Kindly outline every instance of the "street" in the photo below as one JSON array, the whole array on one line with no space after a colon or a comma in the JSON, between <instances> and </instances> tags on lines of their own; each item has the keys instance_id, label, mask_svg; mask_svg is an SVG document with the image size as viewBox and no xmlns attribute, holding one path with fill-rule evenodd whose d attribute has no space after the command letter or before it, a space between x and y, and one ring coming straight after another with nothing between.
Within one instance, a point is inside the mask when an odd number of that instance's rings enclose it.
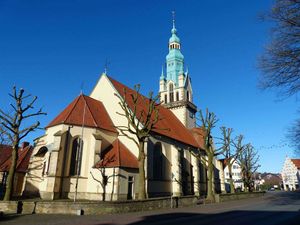
<instances>
[{"instance_id":1,"label":"street","mask_svg":"<svg viewBox=\"0 0 300 225\"><path fill-rule=\"evenodd\" d=\"M216 204L202 205L186 208L172 209L168 209L157 211L131 213L115 215L95 216L45 215L6 215L0 219L1 225L29 224L34 225L41 224L50 225L54 224L61 225L140 225L146 224L159 225L169 224L176 225L212 224L233 225L241 224L244 225L252 224L267 225L273 225L277 224L284 225L300 224L300 192L268 192L264 197L242 200L228 202Z\"/></svg>"}]
</instances>

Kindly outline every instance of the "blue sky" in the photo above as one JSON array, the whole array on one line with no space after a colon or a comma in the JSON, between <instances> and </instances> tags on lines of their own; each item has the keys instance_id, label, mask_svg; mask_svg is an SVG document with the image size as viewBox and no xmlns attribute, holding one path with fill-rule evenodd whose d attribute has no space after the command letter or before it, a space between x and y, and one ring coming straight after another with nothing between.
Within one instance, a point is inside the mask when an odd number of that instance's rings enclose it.
<instances>
[{"instance_id":1,"label":"blue sky","mask_svg":"<svg viewBox=\"0 0 300 225\"><path fill-rule=\"evenodd\" d=\"M39 118L43 126L47 125L60 111L78 95L82 86L85 94L89 94L104 69L105 60L109 61L108 74L129 86L140 83L145 94L151 90L157 93L160 73L168 50L167 45L172 24L171 11L176 10L176 25L182 44L182 51L192 79L195 104L203 110L207 107L217 115L220 120L218 126L234 127L235 135L242 134L259 150L261 167L260 171L280 172L286 155L293 156L293 147L281 146L287 143L286 134L293 121L300 116L297 112L298 107L297 96L279 102L275 92L263 92L257 89L257 80L259 73L257 66L257 58L262 53L264 45L268 43L271 24L262 22L257 17L271 7L272 1L251 0L253 1L225 0L212 1L206 0L173 1L169 0L161 1L116 0L108 1L34 1L0 0L0 104L6 109L10 100L8 95L13 85L24 88L28 92L39 97L37 106L42 106L49 115ZM27 136L29 141L41 134L43 130ZM218 136L218 127L214 134Z\"/></svg>"}]
</instances>

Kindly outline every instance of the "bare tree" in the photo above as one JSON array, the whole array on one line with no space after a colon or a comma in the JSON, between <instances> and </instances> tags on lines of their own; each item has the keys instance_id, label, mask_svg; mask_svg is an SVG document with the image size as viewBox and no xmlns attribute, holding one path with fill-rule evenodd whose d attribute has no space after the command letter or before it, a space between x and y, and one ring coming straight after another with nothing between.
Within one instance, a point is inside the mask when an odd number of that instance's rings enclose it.
<instances>
[{"instance_id":1,"label":"bare tree","mask_svg":"<svg viewBox=\"0 0 300 225\"><path fill-rule=\"evenodd\" d=\"M260 166L258 163L259 159L259 156L257 150L256 152L254 148L250 143L248 144L247 144L242 152L242 154L240 154L238 158L238 162L241 167L242 173L242 179L245 187L245 191L253 191L253 176L254 174Z\"/></svg>"},{"instance_id":2,"label":"bare tree","mask_svg":"<svg viewBox=\"0 0 300 225\"><path fill-rule=\"evenodd\" d=\"M8 137L12 144L12 162L9 170L6 187L6 192L3 200L10 200L13 194L14 180L16 169L18 157L18 151L21 140L25 138L29 133L34 131L39 128L41 122L37 122L27 127L23 126L24 121L30 118L35 117L41 115L47 115L40 109L34 113L29 111L34 109L34 105L38 97L33 97L26 105L26 99L32 96L30 95L24 95L24 90L20 89L17 93L16 87L13 87L13 91L12 94L8 94L13 98L13 103L9 105L13 108L13 113L9 114L0 109L0 116L1 124L4 129L4 134Z\"/></svg>"},{"instance_id":3,"label":"bare tree","mask_svg":"<svg viewBox=\"0 0 300 225\"><path fill-rule=\"evenodd\" d=\"M276 0L271 10L268 14L265 14L263 18L272 22L273 22L274 26L271 33L271 42L266 48L264 53L259 60L259 66L262 72L260 79L260 87L264 89L275 89L279 90L279 93L285 96L290 96L299 92L300 88L300 0ZM300 134L300 123L299 119L291 128L288 136L292 142L298 146ZM299 150L295 152L299 155Z\"/></svg>"},{"instance_id":4,"label":"bare tree","mask_svg":"<svg viewBox=\"0 0 300 225\"><path fill-rule=\"evenodd\" d=\"M231 180L230 184L231 192L232 193L234 193L235 192L234 187L234 185L232 177L232 166L234 162L236 162L238 157L242 154L244 150L246 145L243 144L244 135L238 135L232 142L232 143L234 147L234 153L231 155L230 160L231 158L231 163L229 165L230 170L231 168L231 173L229 172Z\"/></svg>"},{"instance_id":5,"label":"bare tree","mask_svg":"<svg viewBox=\"0 0 300 225\"><path fill-rule=\"evenodd\" d=\"M4 128L1 124L1 120L0 122L0 145L5 145L9 143L8 137L5 135L6 132Z\"/></svg>"},{"instance_id":6,"label":"bare tree","mask_svg":"<svg viewBox=\"0 0 300 225\"><path fill-rule=\"evenodd\" d=\"M113 172L112 174L108 176L106 173L106 169L109 164L114 162L115 160L115 158L113 157L105 158L105 154L101 154L100 152L100 164L98 168L97 167L93 167L96 169L100 172L101 178L101 180L97 179L93 174L91 170L90 173L92 177L92 178L100 184L103 192L102 193L102 201L106 201L106 188L109 183L111 178L113 179L112 182L112 189L110 201L114 200L113 199L114 190L115 182L115 177L122 177L122 175L118 174L116 174L115 169L115 167L113 167Z\"/></svg>"},{"instance_id":7,"label":"bare tree","mask_svg":"<svg viewBox=\"0 0 300 225\"><path fill-rule=\"evenodd\" d=\"M120 131L120 133L130 139L135 143L139 150L138 161L139 166L138 187L138 199L146 199L145 174L145 160L146 156L144 146L147 139L150 133L154 128L159 129L155 126L160 119L159 116L159 108L158 110L159 103L157 103L159 96L153 97L153 93L151 91L148 98L145 97L140 94L140 85L135 85L133 93L127 93L126 89L123 90L123 96L115 95L120 99L119 104L123 111L124 112L116 112L127 119L127 126L119 126L115 127ZM132 104L128 104L129 101ZM146 107L141 107L144 105Z\"/></svg>"},{"instance_id":8,"label":"bare tree","mask_svg":"<svg viewBox=\"0 0 300 225\"><path fill-rule=\"evenodd\" d=\"M233 130L232 128L220 127L222 135L221 142L220 144L222 145L221 147L223 151L222 152L223 156L225 157L224 162L225 168L227 165L228 169L230 185L230 192L233 193L234 193L234 183L232 177L232 171L233 159L234 155L233 155L231 146L232 144L231 133L232 135Z\"/></svg>"},{"instance_id":9,"label":"bare tree","mask_svg":"<svg viewBox=\"0 0 300 225\"><path fill-rule=\"evenodd\" d=\"M259 60L259 66L262 72L262 75L260 81L260 88L267 89L274 88L280 91L278 92L286 96L290 96L299 92L300 88L300 0L276 0L270 13L265 15L264 18L273 22L274 26L271 34L271 42L267 47L264 53ZM300 134L300 123L299 120L292 126L288 135L292 143L298 145ZM295 152L299 155L299 150Z\"/></svg>"},{"instance_id":10,"label":"bare tree","mask_svg":"<svg viewBox=\"0 0 300 225\"><path fill-rule=\"evenodd\" d=\"M300 141L299 143L300 137L300 119L297 119L294 123L290 128L288 132L287 136L290 140L290 141L294 146L295 144L295 154L300 155Z\"/></svg>"},{"instance_id":11,"label":"bare tree","mask_svg":"<svg viewBox=\"0 0 300 225\"><path fill-rule=\"evenodd\" d=\"M264 18L273 22L274 26L271 33L271 42L266 48L264 53L259 60L259 66L262 72L262 75L260 81L260 87L264 89L275 88L277 89L282 93L288 96L295 94L300 90L300 16L300 0L276 0L269 14L265 14Z\"/></svg>"},{"instance_id":12,"label":"bare tree","mask_svg":"<svg viewBox=\"0 0 300 225\"><path fill-rule=\"evenodd\" d=\"M240 135L234 139L231 138L233 130L232 128L227 128L223 126L224 127L220 127L221 132L222 136L221 138L217 138L221 140L218 144L222 146L219 148L223 151L219 152L224 156L224 164L228 169L229 176L230 190L231 193L235 193L234 180L233 182L232 173L232 167L234 163L239 155L243 150L244 146L242 144L243 137L244 136Z\"/></svg>"},{"instance_id":13,"label":"bare tree","mask_svg":"<svg viewBox=\"0 0 300 225\"><path fill-rule=\"evenodd\" d=\"M199 112L200 116L200 120L202 124L202 128L205 132L204 133L204 148L206 155L207 156L201 157L202 164L206 165L207 171L207 195L206 199L210 201L215 201L215 196L214 183L213 185L214 179L214 165L213 163L214 157L220 154L219 150L214 147L212 134L212 130L215 126L218 121L218 120L215 114L207 109L206 108L206 113L204 116L201 110Z\"/></svg>"},{"instance_id":14,"label":"bare tree","mask_svg":"<svg viewBox=\"0 0 300 225\"><path fill-rule=\"evenodd\" d=\"M108 176L107 174L106 176L106 169L105 167L101 167L97 169L99 171L101 176L101 180L98 179L94 177L93 173L91 171L90 173L93 179L98 182L101 186L103 192L102 195L102 201L106 201L106 188L109 183L110 183L110 179L114 179L112 181L112 191L110 201L114 200L113 199L114 189L115 177L121 176L117 174L115 174L115 168L113 168L113 174Z\"/></svg>"}]
</instances>

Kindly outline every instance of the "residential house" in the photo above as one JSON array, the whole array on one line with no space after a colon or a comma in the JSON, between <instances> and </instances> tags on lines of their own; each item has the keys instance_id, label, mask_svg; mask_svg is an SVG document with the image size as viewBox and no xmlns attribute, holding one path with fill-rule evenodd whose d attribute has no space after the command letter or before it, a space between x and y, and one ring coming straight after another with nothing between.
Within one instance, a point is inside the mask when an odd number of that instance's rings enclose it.
<instances>
[{"instance_id":1,"label":"residential house","mask_svg":"<svg viewBox=\"0 0 300 225\"><path fill-rule=\"evenodd\" d=\"M282 175L283 187L285 191L287 191L299 189L300 173L300 159L291 159L288 157L286 157L283 167L281 175Z\"/></svg>"},{"instance_id":2,"label":"residential house","mask_svg":"<svg viewBox=\"0 0 300 225\"><path fill-rule=\"evenodd\" d=\"M231 159L233 163L232 164L232 169L231 173L234 184L235 191L236 190L240 190L240 191L244 190L244 185L242 179L242 173L241 168L237 161L233 159ZM223 162L224 168L224 174L225 186L226 192L230 192L230 176L229 169L226 163L226 160L228 159L222 159L221 161Z\"/></svg>"},{"instance_id":3,"label":"residential house","mask_svg":"<svg viewBox=\"0 0 300 225\"><path fill-rule=\"evenodd\" d=\"M18 158L14 183L14 187L13 196L21 196L23 192L25 184L25 177L28 172L29 161L32 153L33 147L28 144L30 143L26 142L23 142L21 147L19 148L18 153ZM0 197L1 195L2 197L5 192L7 179L9 170L11 166L12 150L12 146L6 145L0 145Z\"/></svg>"}]
</instances>

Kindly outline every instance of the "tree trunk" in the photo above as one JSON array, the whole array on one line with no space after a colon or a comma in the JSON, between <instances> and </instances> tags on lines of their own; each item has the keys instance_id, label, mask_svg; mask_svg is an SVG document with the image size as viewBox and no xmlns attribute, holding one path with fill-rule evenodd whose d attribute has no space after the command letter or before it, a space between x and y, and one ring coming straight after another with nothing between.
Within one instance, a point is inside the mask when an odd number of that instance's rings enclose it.
<instances>
[{"instance_id":1,"label":"tree trunk","mask_svg":"<svg viewBox=\"0 0 300 225\"><path fill-rule=\"evenodd\" d=\"M229 177L231 178L229 179L230 183L230 193L235 193L235 189L234 184L232 177L232 165L230 162L228 165Z\"/></svg>"},{"instance_id":2,"label":"tree trunk","mask_svg":"<svg viewBox=\"0 0 300 225\"><path fill-rule=\"evenodd\" d=\"M110 201L113 201L114 190L115 186L115 166L113 169L113 175L112 179L113 177L112 185L112 189Z\"/></svg>"},{"instance_id":3,"label":"tree trunk","mask_svg":"<svg viewBox=\"0 0 300 225\"><path fill-rule=\"evenodd\" d=\"M102 201L105 202L106 200L106 186L103 185L102 187L103 189L102 197Z\"/></svg>"},{"instance_id":4,"label":"tree trunk","mask_svg":"<svg viewBox=\"0 0 300 225\"><path fill-rule=\"evenodd\" d=\"M249 185L248 184L246 175L244 175L245 177L243 183L244 181L244 188L245 190L243 191L248 192L249 192Z\"/></svg>"},{"instance_id":5,"label":"tree trunk","mask_svg":"<svg viewBox=\"0 0 300 225\"><path fill-rule=\"evenodd\" d=\"M102 170L101 168L102 182L102 187L103 191L102 196L102 201L106 201L106 186L107 184L105 172L105 168L103 168Z\"/></svg>"},{"instance_id":6,"label":"tree trunk","mask_svg":"<svg viewBox=\"0 0 300 225\"><path fill-rule=\"evenodd\" d=\"M214 168L213 161L213 156L212 154L208 154L208 163L207 161L208 165L207 178L208 182L207 187L207 195L206 199L210 201L214 202L215 198L214 197L214 188L213 181L214 183L213 178L214 178L213 173Z\"/></svg>"},{"instance_id":7,"label":"tree trunk","mask_svg":"<svg viewBox=\"0 0 300 225\"><path fill-rule=\"evenodd\" d=\"M140 141L139 144L139 155L138 159L139 171L138 188L138 199L141 200L146 199L146 195L145 180L145 158L144 145L144 141Z\"/></svg>"},{"instance_id":8,"label":"tree trunk","mask_svg":"<svg viewBox=\"0 0 300 225\"><path fill-rule=\"evenodd\" d=\"M13 146L12 153L12 158L11 165L9 170L8 175L6 186L6 190L5 195L3 200L6 201L8 201L12 199L14 188L14 182L16 169L18 157L18 143L16 140Z\"/></svg>"}]
</instances>

